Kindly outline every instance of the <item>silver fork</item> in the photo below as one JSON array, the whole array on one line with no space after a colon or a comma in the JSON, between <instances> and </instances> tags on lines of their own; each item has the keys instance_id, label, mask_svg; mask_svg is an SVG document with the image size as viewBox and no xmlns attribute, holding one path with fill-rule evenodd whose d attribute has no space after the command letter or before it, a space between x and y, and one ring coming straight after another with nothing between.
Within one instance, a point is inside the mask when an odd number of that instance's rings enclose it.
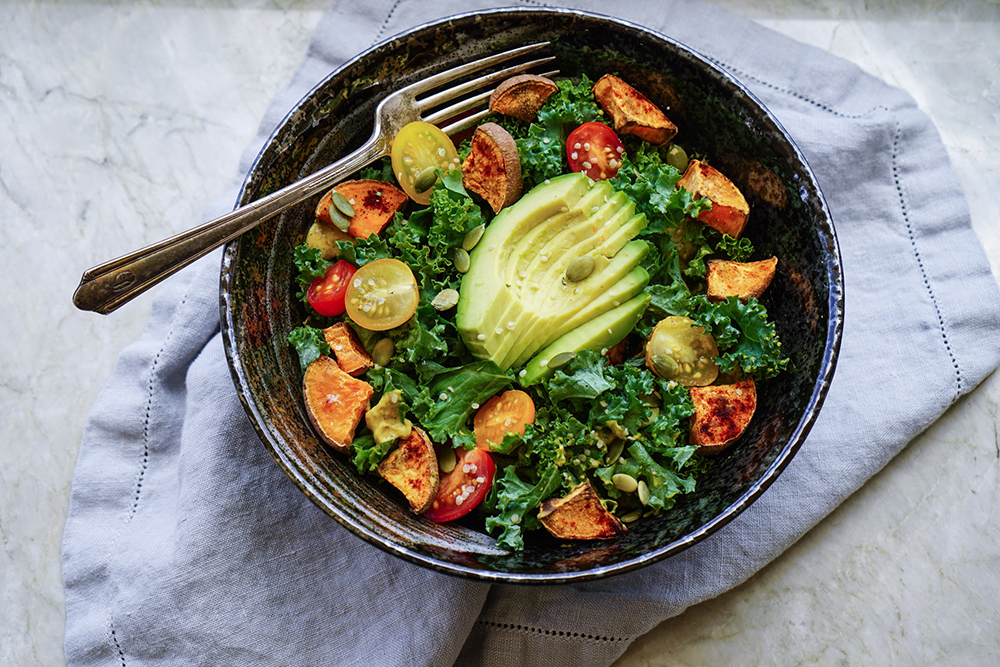
<instances>
[{"instance_id":1,"label":"silver fork","mask_svg":"<svg viewBox=\"0 0 1000 667\"><path fill-rule=\"evenodd\" d=\"M355 171L389 154L393 137L407 123L417 120L438 124L483 104L494 90L489 89L442 108L438 108L467 94L493 85L511 76L553 60L551 56L512 65L428 95L432 91L472 74L543 49L549 42L540 42L493 55L443 71L389 94L377 107L373 133L366 143L353 153L318 171L273 193L192 229L85 271L73 298L74 303L79 309L108 314L215 248L236 238L265 220L294 205L331 187ZM453 122L441 128L450 135L473 126L489 114L488 109Z\"/></svg>"}]
</instances>

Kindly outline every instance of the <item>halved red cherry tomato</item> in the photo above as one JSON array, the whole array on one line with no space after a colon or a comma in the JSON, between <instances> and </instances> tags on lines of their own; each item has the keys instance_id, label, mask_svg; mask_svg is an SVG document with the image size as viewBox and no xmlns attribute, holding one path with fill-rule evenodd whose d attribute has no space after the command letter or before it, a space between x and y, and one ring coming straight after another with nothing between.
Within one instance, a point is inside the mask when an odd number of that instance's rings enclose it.
<instances>
[{"instance_id":1,"label":"halved red cherry tomato","mask_svg":"<svg viewBox=\"0 0 1000 667\"><path fill-rule=\"evenodd\" d=\"M530 395L520 390L509 390L500 395L494 396L481 407L474 417L474 429L479 449L492 450L491 444L500 444L507 433L524 435L526 425L534 423L535 407Z\"/></svg>"},{"instance_id":2,"label":"halved red cherry tomato","mask_svg":"<svg viewBox=\"0 0 1000 667\"><path fill-rule=\"evenodd\" d=\"M602 123L594 121L585 123L571 132L567 139L567 153L570 169L575 172L585 172L592 180L606 180L614 177L620 167L624 148L622 143L612 128Z\"/></svg>"},{"instance_id":3,"label":"halved red cherry tomato","mask_svg":"<svg viewBox=\"0 0 1000 667\"><path fill-rule=\"evenodd\" d=\"M350 281L357 269L345 260L340 260L327 268L324 276L315 279L307 290L307 300L314 310L321 315L331 317L342 314L346 311L345 298Z\"/></svg>"},{"instance_id":4,"label":"halved red cherry tomato","mask_svg":"<svg viewBox=\"0 0 1000 667\"><path fill-rule=\"evenodd\" d=\"M495 463L489 453L481 449L466 450L459 447L456 451L457 461L455 468L441 479L438 493L428 509L422 515L435 522L443 522L455 520L467 514L481 502L492 485L496 469Z\"/></svg>"}]
</instances>

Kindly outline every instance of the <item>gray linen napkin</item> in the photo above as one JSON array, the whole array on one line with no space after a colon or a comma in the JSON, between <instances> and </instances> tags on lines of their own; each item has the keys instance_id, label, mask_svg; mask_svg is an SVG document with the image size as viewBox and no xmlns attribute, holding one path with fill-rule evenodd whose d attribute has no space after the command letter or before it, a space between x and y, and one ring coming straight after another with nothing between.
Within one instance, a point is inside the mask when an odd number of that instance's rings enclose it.
<instances>
[{"instance_id":1,"label":"gray linen napkin","mask_svg":"<svg viewBox=\"0 0 1000 667\"><path fill-rule=\"evenodd\" d=\"M840 364L823 411L808 440L783 475L752 507L720 532L668 561L598 583L543 587L489 587L403 563L355 537L312 505L274 464L248 423L232 386L217 327L218 252L176 276L158 293L147 330L120 358L111 379L96 402L81 445L64 539L63 568L67 608L66 652L70 664L411 665L605 665L615 660L634 638L691 605L719 594L742 582L796 541L1000 363L1000 297L939 136L911 99L845 62L712 7L693 2L647 0L614 5L616 15L678 39L718 62L748 85L790 131L817 174L833 213L842 248L848 309ZM242 163L243 171L286 110L334 67L376 42L418 23L487 4L456 0L370 0L336 5L321 22L304 63L287 89L276 97ZM218 215L235 202L235 188L205 214ZM606 8L595 0L578 0L573 6L599 12Z\"/></svg>"}]
</instances>

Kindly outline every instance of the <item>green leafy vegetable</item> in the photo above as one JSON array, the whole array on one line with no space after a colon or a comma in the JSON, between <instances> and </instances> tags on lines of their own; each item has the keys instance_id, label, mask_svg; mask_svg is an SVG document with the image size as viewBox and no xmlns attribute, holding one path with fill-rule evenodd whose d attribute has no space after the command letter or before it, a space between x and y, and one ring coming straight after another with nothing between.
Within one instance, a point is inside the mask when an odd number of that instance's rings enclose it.
<instances>
[{"instance_id":1,"label":"green leafy vegetable","mask_svg":"<svg viewBox=\"0 0 1000 667\"><path fill-rule=\"evenodd\" d=\"M321 356L329 356L332 352L321 330L313 327L301 326L292 330L288 336L288 341L296 349L302 372L314 361Z\"/></svg>"}]
</instances>

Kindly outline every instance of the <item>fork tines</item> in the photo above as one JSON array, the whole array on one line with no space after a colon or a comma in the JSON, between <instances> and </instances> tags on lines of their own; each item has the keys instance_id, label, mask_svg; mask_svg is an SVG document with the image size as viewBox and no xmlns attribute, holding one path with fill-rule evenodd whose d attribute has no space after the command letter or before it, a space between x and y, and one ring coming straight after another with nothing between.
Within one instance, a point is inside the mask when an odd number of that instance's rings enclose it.
<instances>
[{"instance_id":1,"label":"fork tines","mask_svg":"<svg viewBox=\"0 0 1000 667\"><path fill-rule=\"evenodd\" d=\"M488 100L497 84L514 75L527 72L554 60L554 56L546 56L508 65L511 61L534 53L544 48L550 42L540 42L482 58L447 70L426 78L407 87L415 99L415 105L424 121L440 125L457 116L455 121L441 127L446 133L453 134L474 125L489 115ZM499 65L507 66L470 79L466 77ZM540 74L544 76L553 76L559 70L552 70ZM462 115L477 109L482 110L470 115ZM455 82L459 83L447 88L443 86ZM422 98L416 96L431 93Z\"/></svg>"}]
</instances>

